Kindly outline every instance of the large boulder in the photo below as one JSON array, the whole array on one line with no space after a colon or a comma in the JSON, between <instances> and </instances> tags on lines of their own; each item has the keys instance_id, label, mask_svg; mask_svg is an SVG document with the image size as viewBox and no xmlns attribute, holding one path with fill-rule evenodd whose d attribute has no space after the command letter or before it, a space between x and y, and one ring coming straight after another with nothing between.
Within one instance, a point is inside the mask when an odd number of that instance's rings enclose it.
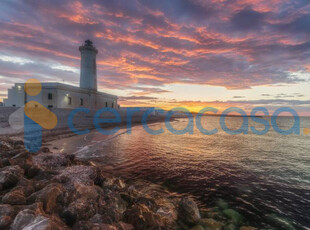
<instances>
[{"instance_id":1,"label":"large boulder","mask_svg":"<svg viewBox=\"0 0 310 230\"><path fill-rule=\"evenodd\" d=\"M4 197L2 199L2 203L5 204L18 205L22 205L26 204L26 197L25 197L23 189L20 186L18 189L14 189L14 190L4 195Z\"/></svg>"},{"instance_id":2,"label":"large boulder","mask_svg":"<svg viewBox=\"0 0 310 230\"><path fill-rule=\"evenodd\" d=\"M16 185L21 177L24 175L24 171L18 166L9 166L2 168L0 174L0 190L10 188Z\"/></svg>"},{"instance_id":3,"label":"large boulder","mask_svg":"<svg viewBox=\"0 0 310 230\"><path fill-rule=\"evenodd\" d=\"M113 222L117 222L121 220L124 212L126 211L127 207L127 203L120 197L118 193L113 193L107 194L104 196L100 197L99 202L99 213L103 215L105 215L105 219L107 223Z\"/></svg>"},{"instance_id":4,"label":"large boulder","mask_svg":"<svg viewBox=\"0 0 310 230\"><path fill-rule=\"evenodd\" d=\"M179 208L178 213L179 219L183 221L185 223L189 225L194 225L198 223L201 217L200 214L198 207L196 203L192 198L191 198L186 197L182 198L179 204Z\"/></svg>"},{"instance_id":5,"label":"large boulder","mask_svg":"<svg viewBox=\"0 0 310 230\"><path fill-rule=\"evenodd\" d=\"M20 230L22 229L33 221L35 217L35 212L29 209L25 209L25 210L20 211L15 218L13 223L11 227L12 229L13 230Z\"/></svg>"},{"instance_id":6,"label":"large boulder","mask_svg":"<svg viewBox=\"0 0 310 230\"><path fill-rule=\"evenodd\" d=\"M15 218L13 224L11 225L11 229L14 230L66 230L68 229L62 222L50 219L42 215L38 215L38 213L34 211L29 209L25 209L25 210L20 211Z\"/></svg>"},{"instance_id":7,"label":"large boulder","mask_svg":"<svg viewBox=\"0 0 310 230\"><path fill-rule=\"evenodd\" d=\"M136 229L159 229L163 227L165 227L160 215L157 214L152 212L146 205L142 204L137 204L139 205L134 205L124 213L124 219L127 223L132 224L135 228Z\"/></svg>"},{"instance_id":8,"label":"large boulder","mask_svg":"<svg viewBox=\"0 0 310 230\"><path fill-rule=\"evenodd\" d=\"M38 216L37 216L27 225L23 228L21 229L24 230L65 230L68 228L64 225L62 225L50 219L40 215Z\"/></svg>"},{"instance_id":9,"label":"large boulder","mask_svg":"<svg viewBox=\"0 0 310 230\"><path fill-rule=\"evenodd\" d=\"M57 202L62 198L62 194L65 192L64 188L61 184L55 183L53 183L48 185L41 190L32 194L29 198L28 196L28 203L38 202L42 202L43 203L43 207L46 213L53 213L57 206Z\"/></svg>"},{"instance_id":10,"label":"large boulder","mask_svg":"<svg viewBox=\"0 0 310 230\"><path fill-rule=\"evenodd\" d=\"M97 206L96 202L93 201L95 200L89 200L85 198L80 198L70 204L68 208L66 208L62 214L62 216L65 220L67 224L71 226L78 220L87 220L96 214L97 210Z\"/></svg>"},{"instance_id":11,"label":"large boulder","mask_svg":"<svg viewBox=\"0 0 310 230\"><path fill-rule=\"evenodd\" d=\"M236 225L241 225L243 222L244 218L241 214L236 211L232 209L225 209L223 212L224 216L225 216L229 219L230 219L231 222Z\"/></svg>"}]
</instances>

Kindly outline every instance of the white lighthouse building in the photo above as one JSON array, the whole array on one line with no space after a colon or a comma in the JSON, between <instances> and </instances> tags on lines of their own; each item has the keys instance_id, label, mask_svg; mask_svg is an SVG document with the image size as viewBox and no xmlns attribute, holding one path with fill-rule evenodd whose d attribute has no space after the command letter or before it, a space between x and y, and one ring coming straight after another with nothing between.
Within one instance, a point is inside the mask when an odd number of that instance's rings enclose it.
<instances>
[{"instance_id":1,"label":"white lighthouse building","mask_svg":"<svg viewBox=\"0 0 310 230\"><path fill-rule=\"evenodd\" d=\"M80 83L80 87L77 87L56 82L41 83L42 85L42 89L40 94L36 96L30 96L25 93L23 83L16 83L12 88L8 89L8 99L4 99L4 106L13 107L22 107L29 101L35 101L48 108L72 108L83 107L91 109L97 109L105 107L118 108L117 100L117 96L97 91L97 79L96 56L98 51L90 40L87 40L79 49L81 56Z\"/></svg>"}]
</instances>

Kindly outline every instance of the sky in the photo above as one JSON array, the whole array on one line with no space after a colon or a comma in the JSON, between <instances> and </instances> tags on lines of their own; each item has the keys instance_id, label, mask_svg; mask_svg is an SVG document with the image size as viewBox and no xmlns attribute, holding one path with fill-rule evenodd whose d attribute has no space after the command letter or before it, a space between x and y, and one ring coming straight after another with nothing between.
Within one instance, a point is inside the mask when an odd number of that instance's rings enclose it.
<instances>
[{"instance_id":1,"label":"sky","mask_svg":"<svg viewBox=\"0 0 310 230\"><path fill-rule=\"evenodd\" d=\"M155 106L167 109L182 106L192 111L198 111L204 107L211 106L221 110L233 106L249 111L254 107L263 106L272 111L281 106L293 107L302 115L310 115L310 0L141 0L0 0L0 102L6 97L8 88L12 87L14 83L23 82L30 78L36 78L44 82L61 82L78 86L79 82L80 54L77 48L87 39L91 39L99 51L97 58L98 82L101 91L118 95L120 106Z\"/></svg>"}]
</instances>

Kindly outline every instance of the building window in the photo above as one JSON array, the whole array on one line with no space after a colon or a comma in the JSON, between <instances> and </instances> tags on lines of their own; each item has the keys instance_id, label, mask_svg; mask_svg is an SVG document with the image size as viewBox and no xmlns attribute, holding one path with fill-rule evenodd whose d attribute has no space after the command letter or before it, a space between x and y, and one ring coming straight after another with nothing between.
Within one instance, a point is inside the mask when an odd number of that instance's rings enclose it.
<instances>
[{"instance_id":1,"label":"building window","mask_svg":"<svg viewBox=\"0 0 310 230\"><path fill-rule=\"evenodd\" d=\"M48 105L48 108L53 108L53 105Z\"/></svg>"},{"instance_id":2,"label":"building window","mask_svg":"<svg viewBox=\"0 0 310 230\"><path fill-rule=\"evenodd\" d=\"M105 107L108 107L108 103L107 101Z\"/></svg>"},{"instance_id":3,"label":"building window","mask_svg":"<svg viewBox=\"0 0 310 230\"><path fill-rule=\"evenodd\" d=\"M71 105L72 103L72 98L70 97L68 97L68 105Z\"/></svg>"},{"instance_id":4,"label":"building window","mask_svg":"<svg viewBox=\"0 0 310 230\"><path fill-rule=\"evenodd\" d=\"M52 93L48 93L48 100L52 100L53 98L53 94Z\"/></svg>"},{"instance_id":5,"label":"building window","mask_svg":"<svg viewBox=\"0 0 310 230\"><path fill-rule=\"evenodd\" d=\"M83 99L81 97L80 101L80 105L83 106L84 102L83 104Z\"/></svg>"}]
</instances>

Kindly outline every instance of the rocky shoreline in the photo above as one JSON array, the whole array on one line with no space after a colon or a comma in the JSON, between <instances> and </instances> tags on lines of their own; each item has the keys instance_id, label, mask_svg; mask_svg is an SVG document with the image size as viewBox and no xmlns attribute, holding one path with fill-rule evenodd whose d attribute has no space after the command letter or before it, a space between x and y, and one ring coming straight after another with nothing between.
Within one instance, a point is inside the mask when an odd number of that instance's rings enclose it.
<instances>
[{"instance_id":1,"label":"rocky shoreline","mask_svg":"<svg viewBox=\"0 0 310 230\"><path fill-rule=\"evenodd\" d=\"M159 229L226 230L232 229L251 230L256 228L241 225L244 224L233 215L226 217L211 209L199 209L194 199L190 197L172 193L160 186L144 181L127 181L107 173L100 167L94 165L90 162L77 159L73 154L54 154L49 148L44 147L36 154L28 153L24 148L22 140L2 139L0 143L0 229L25 230L63 230L67 229L82 230L86 229L97 230Z\"/></svg>"}]
</instances>

